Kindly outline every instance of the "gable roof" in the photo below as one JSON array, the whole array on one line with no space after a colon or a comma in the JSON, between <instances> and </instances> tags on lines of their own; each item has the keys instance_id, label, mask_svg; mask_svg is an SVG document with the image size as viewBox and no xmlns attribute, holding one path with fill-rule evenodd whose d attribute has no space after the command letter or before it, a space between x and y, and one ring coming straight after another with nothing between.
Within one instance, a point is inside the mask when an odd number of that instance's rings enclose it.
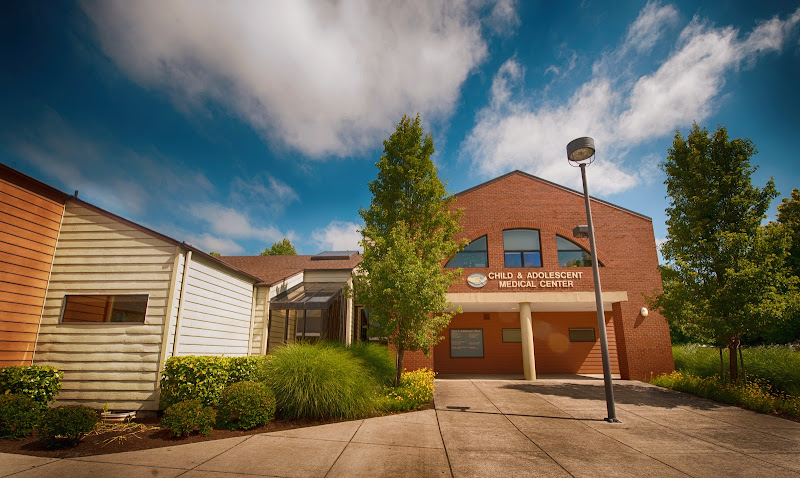
<instances>
[{"instance_id":1,"label":"gable roof","mask_svg":"<svg viewBox=\"0 0 800 478\"><path fill-rule=\"evenodd\" d=\"M547 180L530 174L520 170L515 170L462 191L454 194L455 197L460 196L492 184L503 180L513 175L519 175L532 180L537 181L562 190L579 196L583 199L584 193L553 182ZM609 202L590 195L590 198L593 202L600 203L652 222L652 218L648 216Z\"/></svg>"},{"instance_id":2,"label":"gable roof","mask_svg":"<svg viewBox=\"0 0 800 478\"><path fill-rule=\"evenodd\" d=\"M271 285L305 270L353 270L362 260L362 255L354 254L351 258L339 260L312 260L313 255L281 255L259 256L223 256L219 258L230 265L245 271L254 276L259 277L263 284Z\"/></svg>"}]
</instances>

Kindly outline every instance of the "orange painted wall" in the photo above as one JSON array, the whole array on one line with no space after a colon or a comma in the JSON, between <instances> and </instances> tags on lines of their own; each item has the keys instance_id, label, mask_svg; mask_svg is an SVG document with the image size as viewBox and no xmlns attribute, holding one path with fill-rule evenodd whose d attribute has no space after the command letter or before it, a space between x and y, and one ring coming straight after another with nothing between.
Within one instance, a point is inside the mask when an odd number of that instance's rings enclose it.
<instances>
[{"instance_id":1,"label":"orange painted wall","mask_svg":"<svg viewBox=\"0 0 800 478\"><path fill-rule=\"evenodd\" d=\"M449 374L475 373L482 374L523 374L521 343L502 342L502 328L520 328L519 313L490 313L487 321L483 313L464 313L456 316L443 334L444 340L434 348L434 368L438 373ZM596 314L592 312L560 313L533 313L534 347L537 374L602 373L602 366ZM484 330L484 358L450 358L450 328L461 329L480 328ZM611 313L606 313L607 332L612 369L612 373L619 373L616 344ZM569 328L582 328L593 327L598 338L595 343L569 342Z\"/></svg>"},{"instance_id":2,"label":"orange painted wall","mask_svg":"<svg viewBox=\"0 0 800 478\"><path fill-rule=\"evenodd\" d=\"M0 367L12 365L30 365L32 358L57 238L64 209L64 199L16 174L3 168L0 172Z\"/></svg>"}]
</instances>

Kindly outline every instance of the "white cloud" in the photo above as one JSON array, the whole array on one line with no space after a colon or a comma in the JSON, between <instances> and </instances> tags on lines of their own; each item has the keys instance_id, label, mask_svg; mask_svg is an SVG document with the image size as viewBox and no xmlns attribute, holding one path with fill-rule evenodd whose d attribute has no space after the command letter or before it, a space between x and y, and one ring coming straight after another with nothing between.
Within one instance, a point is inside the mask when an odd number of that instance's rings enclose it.
<instances>
[{"instance_id":1,"label":"white cloud","mask_svg":"<svg viewBox=\"0 0 800 478\"><path fill-rule=\"evenodd\" d=\"M263 173L248 179L240 178L236 178L232 181L231 188L231 197L234 201L247 204L257 208L260 206L275 212L281 212L291 203L299 201L299 196L293 188L284 182L272 176Z\"/></svg>"},{"instance_id":2,"label":"white cloud","mask_svg":"<svg viewBox=\"0 0 800 478\"><path fill-rule=\"evenodd\" d=\"M361 250L359 243L362 237L359 231L361 226L353 222L339 221L331 221L326 227L312 231L312 239L321 250L334 250L338 251L345 250Z\"/></svg>"},{"instance_id":3,"label":"white cloud","mask_svg":"<svg viewBox=\"0 0 800 478\"><path fill-rule=\"evenodd\" d=\"M741 36L733 27L714 27L696 18L681 31L672 51L654 73L631 79L628 65L636 62L662 38L667 27L676 21L677 12L674 7L648 3L626 33L624 40L616 50L608 52L594 66L592 76L575 91L566 102L536 101L520 87L525 70L513 57L500 68L493 82L489 105L476 115L476 125L462 145L462 154L481 176L493 176L515 169L521 169L565 185L580 188L579 177L565 161L565 145L574 138L588 135L595 139L598 151L591 179L592 193L615 194L631 188L640 180L654 177L649 159L624 161L627 152L651 139L673 134L676 128L689 126L692 121L701 122L711 114L729 73L754 62L759 55L779 50L800 20L800 8L785 20L774 18L757 26L751 33Z\"/></svg>"},{"instance_id":4,"label":"white cloud","mask_svg":"<svg viewBox=\"0 0 800 478\"><path fill-rule=\"evenodd\" d=\"M185 242L207 252L215 252L224 255L230 255L241 254L244 250L241 246L231 239L214 236L208 233L204 233L200 234L187 234L185 237Z\"/></svg>"},{"instance_id":5,"label":"white cloud","mask_svg":"<svg viewBox=\"0 0 800 478\"><path fill-rule=\"evenodd\" d=\"M144 87L167 91L179 107L191 112L202 109L207 101L222 104L261 133L311 157L354 154L374 145L403 114L420 112L430 121L445 120L455 107L462 84L470 72L486 58L487 48L478 14L485 11L486 2L430 2L426 0L395 2L372 2L368 0L264 2L260 1L214 2L209 0L84 1L83 8L96 27L102 49L126 75ZM518 23L513 1L501 0L491 10L485 22L510 28Z\"/></svg>"},{"instance_id":6,"label":"white cloud","mask_svg":"<svg viewBox=\"0 0 800 478\"><path fill-rule=\"evenodd\" d=\"M190 216L208 225L214 233L227 238L242 239L258 239L264 242L273 242L281 240L285 235L275 227L271 226L265 227L253 225L251 221L245 214L226 206L216 203L207 202L203 203L190 203L185 206L187 211Z\"/></svg>"}]
</instances>

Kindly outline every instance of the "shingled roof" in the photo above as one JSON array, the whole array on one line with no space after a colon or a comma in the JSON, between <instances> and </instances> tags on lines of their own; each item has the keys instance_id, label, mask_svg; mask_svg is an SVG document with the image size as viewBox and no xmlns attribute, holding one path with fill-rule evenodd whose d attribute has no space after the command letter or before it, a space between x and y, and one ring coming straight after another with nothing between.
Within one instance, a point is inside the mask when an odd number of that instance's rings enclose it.
<instances>
[{"instance_id":1,"label":"shingled roof","mask_svg":"<svg viewBox=\"0 0 800 478\"><path fill-rule=\"evenodd\" d=\"M285 278L289 277L305 270L352 270L361 262L362 258L360 254L354 254L351 258L339 260L312 260L313 255L283 255L261 256L225 256L219 257L222 261L236 268L246 272L261 279L263 284L270 285L274 284Z\"/></svg>"}]
</instances>

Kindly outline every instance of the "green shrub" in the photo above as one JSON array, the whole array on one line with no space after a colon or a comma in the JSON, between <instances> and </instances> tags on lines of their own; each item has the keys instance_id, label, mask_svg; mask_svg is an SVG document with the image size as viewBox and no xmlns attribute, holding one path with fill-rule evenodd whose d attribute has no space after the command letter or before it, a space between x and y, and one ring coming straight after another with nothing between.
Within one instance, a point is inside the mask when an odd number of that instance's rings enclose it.
<instances>
[{"instance_id":1,"label":"green shrub","mask_svg":"<svg viewBox=\"0 0 800 478\"><path fill-rule=\"evenodd\" d=\"M800 396L800 351L796 351L787 346L760 346L742 348L745 367L745 375L749 378L756 378L767 383L774 389L791 395ZM720 368L719 349L694 345L681 345L672 347L676 370L698 377L710 377L719 376ZM723 368L727 373L729 366L729 355L727 349L723 351Z\"/></svg>"},{"instance_id":2,"label":"green shrub","mask_svg":"<svg viewBox=\"0 0 800 478\"><path fill-rule=\"evenodd\" d=\"M246 381L230 385L222 393L218 403L218 413L217 417L218 423L221 427L232 429L249 429L266 424L274 418L276 410L276 401L273 392L262 383Z\"/></svg>"},{"instance_id":3,"label":"green shrub","mask_svg":"<svg viewBox=\"0 0 800 478\"><path fill-rule=\"evenodd\" d=\"M204 405L215 406L223 389L233 383L254 380L261 380L263 376L262 367L269 359L264 356L242 357L180 356L171 358L166 362L161 381L161 391L160 408L165 409L176 403L190 399L199 399Z\"/></svg>"},{"instance_id":4,"label":"green shrub","mask_svg":"<svg viewBox=\"0 0 800 478\"><path fill-rule=\"evenodd\" d=\"M394 412L415 410L428 404L433 400L435 372L426 368L402 373L399 387L386 387L382 398L381 407L385 410Z\"/></svg>"},{"instance_id":5,"label":"green shrub","mask_svg":"<svg viewBox=\"0 0 800 478\"><path fill-rule=\"evenodd\" d=\"M26 395L9 393L11 394L0 395L0 437L7 438L22 438L28 436L37 425L44 411L44 406L34 400Z\"/></svg>"},{"instance_id":6,"label":"green shrub","mask_svg":"<svg viewBox=\"0 0 800 478\"><path fill-rule=\"evenodd\" d=\"M195 429L204 435L208 435L212 429L215 421L216 413L214 409L208 406L204 406L200 400L196 399L189 399L172 405L165 411L161 421L161 426L168 429L171 435L177 437L190 435Z\"/></svg>"},{"instance_id":7,"label":"green shrub","mask_svg":"<svg viewBox=\"0 0 800 478\"><path fill-rule=\"evenodd\" d=\"M324 344L310 344L300 343L282 347L265 366L267 385L275 392L279 413L285 418L317 418L334 417L355 418L368 415L376 409L377 399L377 385L362 361L346 350Z\"/></svg>"},{"instance_id":8,"label":"green shrub","mask_svg":"<svg viewBox=\"0 0 800 478\"><path fill-rule=\"evenodd\" d=\"M10 366L0 369L0 394L6 394L11 393L25 395L43 405L53 400L60 390L63 373L55 368L47 366Z\"/></svg>"},{"instance_id":9,"label":"green shrub","mask_svg":"<svg viewBox=\"0 0 800 478\"><path fill-rule=\"evenodd\" d=\"M72 405L46 409L42 417L37 431L46 446L51 448L63 445L76 445L82 437L94 429L98 421L98 414L92 409L82 405Z\"/></svg>"}]
</instances>

